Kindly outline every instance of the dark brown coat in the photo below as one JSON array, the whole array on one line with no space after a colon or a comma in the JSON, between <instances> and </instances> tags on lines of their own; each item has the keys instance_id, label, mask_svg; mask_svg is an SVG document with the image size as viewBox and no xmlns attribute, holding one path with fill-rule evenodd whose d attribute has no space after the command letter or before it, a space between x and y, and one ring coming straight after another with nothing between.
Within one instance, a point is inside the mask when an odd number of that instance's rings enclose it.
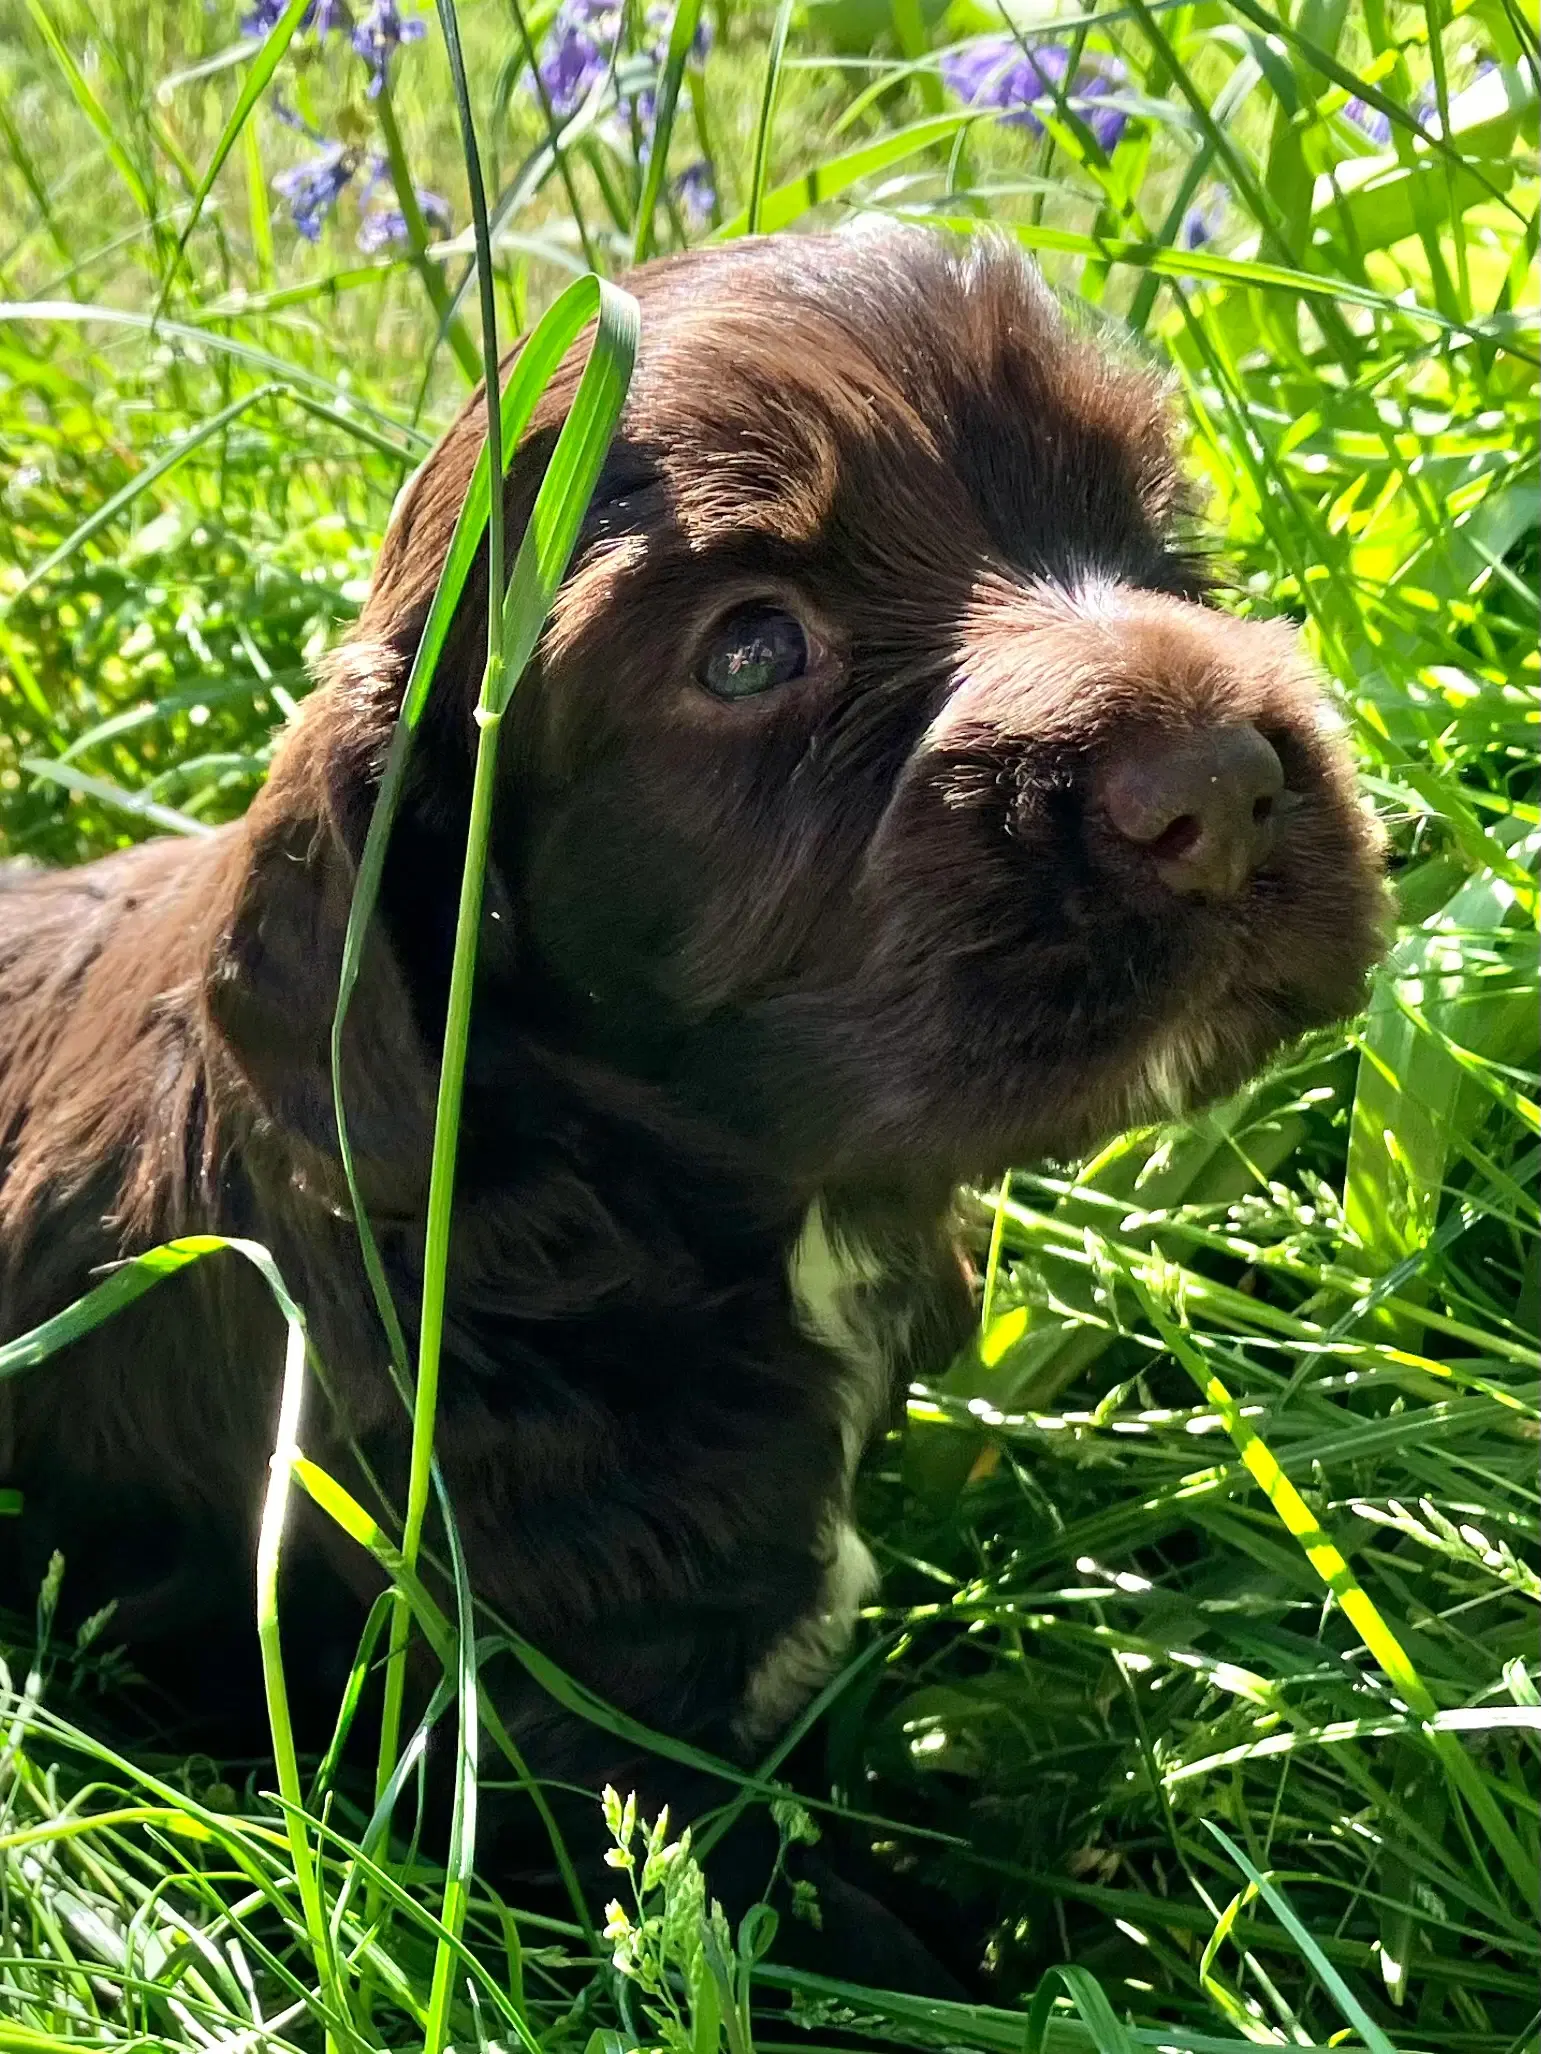
<instances>
[{"instance_id":1,"label":"dark brown coat","mask_svg":"<svg viewBox=\"0 0 1541 2054\"><path fill-rule=\"evenodd\" d=\"M846 1511L852 1455L917 1367L940 1369L972 1316L945 1226L954 1184L1234 1089L1288 1039L1357 1005L1382 915L1376 844L1287 629L1236 621L1206 602L1159 381L1073 330L1011 248L895 233L747 242L658 263L632 279L645 323L637 378L570 576L507 722L466 1099L438 1448L480 1596L567 1666L636 1716L725 1750L748 1744L811 1684L765 1670L790 1644L811 1675L831 1651L786 1639L855 1599ZM117 1256L209 1227L267 1243L307 1312L348 1426L396 1490L407 1432L348 1221L331 1120L327 1041L349 894L394 714L483 431L475 397L401 500L360 623L286 739L249 817L203 842L153 842L79 871L12 884L0 899L0 1336L54 1313ZM81 1606L121 1595L120 1627L143 1649L227 1614L241 1583L272 1426L282 1333L255 1275L224 1256L163 1287L134 1312L11 1392L0 1470L27 1489L33 1556L61 1537ZM420 1273L427 1156L484 637L483 575L475 576L439 671L349 1032L349 1119L401 1315L412 1330ZM1266 858L1236 894L1180 892L1101 801L1110 767L1181 735L1249 727L1268 739L1286 784ZM780 606L807 631L804 674L731 703L702 687L700 668L725 612ZM616 1774L607 1746L510 1679L508 1705L542 1768ZM516 542L578 368L565 368L510 472L507 528ZM347 1469L338 1422L313 1404L306 1445ZM826 1270L818 1304L788 1270L817 1202L803 1265Z\"/></svg>"}]
</instances>

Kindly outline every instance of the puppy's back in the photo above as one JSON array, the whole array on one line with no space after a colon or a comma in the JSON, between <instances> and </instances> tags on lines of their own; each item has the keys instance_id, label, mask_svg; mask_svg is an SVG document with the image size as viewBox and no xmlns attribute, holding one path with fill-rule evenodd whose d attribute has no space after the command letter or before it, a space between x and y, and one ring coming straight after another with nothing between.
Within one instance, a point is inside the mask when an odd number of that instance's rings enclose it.
<instances>
[{"instance_id":1,"label":"puppy's back","mask_svg":"<svg viewBox=\"0 0 1541 2054\"><path fill-rule=\"evenodd\" d=\"M10 874L0 892L0 1333L60 1309L56 1290L62 1271L88 1272L156 1234L186 1225L190 1137L202 1093L201 964L208 948L211 909L233 854L234 832L226 830L200 841L156 840L73 870ZM45 1269L55 1289L42 1288Z\"/></svg>"}]
</instances>

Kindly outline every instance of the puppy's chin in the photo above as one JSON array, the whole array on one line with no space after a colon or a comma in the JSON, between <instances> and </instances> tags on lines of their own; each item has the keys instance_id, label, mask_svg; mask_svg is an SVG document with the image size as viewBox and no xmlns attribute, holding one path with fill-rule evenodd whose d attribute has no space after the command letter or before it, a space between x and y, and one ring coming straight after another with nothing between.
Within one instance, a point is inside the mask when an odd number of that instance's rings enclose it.
<instances>
[{"instance_id":1,"label":"puppy's chin","mask_svg":"<svg viewBox=\"0 0 1541 2054\"><path fill-rule=\"evenodd\" d=\"M932 953L930 980L916 980L908 1007L896 998L882 1011L911 1028L883 1034L893 1078L907 1071L911 1104L904 1122L916 1147L941 1150L959 1177L997 1175L1015 1163L1079 1157L1127 1128L1184 1118L1237 1093L1304 1036L1359 1012L1389 926L1389 900L1376 857L1374 832L1360 815L1344 812L1305 842L1281 848L1277 863L1230 902L1104 894L1091 919L1062 926L1055 947L1042 942L1048 922L1037 912L1030 923L1036 945L995 952L973 945L1001 918L998 900L971 938L962 899L951 948ZM940 1035L924 1022L946 1021Z\"/></svg>"},{"instance_id":2,"label":"puppy's chin","mask_svg":"<svg viewBox=\"0 0 1541 2054\"><path fill-rule=\"evenodd\" d=\"M1363 974L1344 984L1335 998L1289 991L1270 995L1221 993L1211 1005L1190 1011L1134 1055L1113 1099L1113 1116L1105 1122L1106 1132L1093 1134L1081 1152L1119 1130L1189 1117L1239 1091L1304 1035L1337 1022L1358 1010L1364 999L1365 979Z\"/></svg>"},{"instance_id":3,"label":"puppy's chin","mask_svg":"<svg viewBox=\"0 0 1541 2054\"><path fill-rule=\"evenodd\" d=\"M739 1093L739 1111L755 1106L766 1146L800 1182L924 1186L987 1179L1032 1160L1077 1158L1129 1128L1187 1117L1234 1094L1304 1035L1356 1013L1382 940L1385 894L1367 871L1364 890L1339 896L1330 925L1300 918L1275 923L1264 946L1245 917L1106 925L1092 953L1067 948L1057 958L969 946L964 908L958 908L951 946L901 978L874 968L839 991L784 997L761 1011L759 1046L739 1076L757 1075L757 1090ZM1296 915L1312 911L1310 896L1293 896Z\"/></svg>"}]
</instances>

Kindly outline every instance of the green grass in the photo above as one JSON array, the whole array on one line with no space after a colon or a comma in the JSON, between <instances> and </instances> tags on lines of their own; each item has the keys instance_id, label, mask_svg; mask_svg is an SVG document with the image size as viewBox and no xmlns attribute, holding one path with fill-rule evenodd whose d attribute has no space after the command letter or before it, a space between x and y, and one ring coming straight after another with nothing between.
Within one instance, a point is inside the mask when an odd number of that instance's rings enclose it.
<instances>
[{"instance_id":1,"label":"green grass","mask_svg":"<svg viewBox=\"0 0 1541 2054\"><path fill-rule=\"evenodd\" d=\"M1043 134L959 116L936 53L1000 24L988 6L810 0L769 79L775 10L719 7L705 71L681 70L670 169L714 161L721 225L801 226L861 207L1015 230L1055 279L1173 364L1239 609L1290 613L1333 680L1391 842L1404 928L1363 1019L1300 1050L1238 1100L1187 1126L1127 1136L1087 1164L1030 1166L970 1204L990 1302L978 1349L935 1370L865 1484L864 1522L888 1574L866 1641L817 1714L825 1767L800 1792L810 1814L856 1813L897 1874L950 1891L991 1938L1000 2008L963 2013L800 1980L796 2026L754 2015L755 1990L798 1981L699 1921L699 1874L682 1854L645 1879L661 1925L604 1937L499 1905L462 1854L446 1879L289 1775L233 1789L218 1764L122 1759L106 1745L116 1667L98 1651L18 1631L0 1714L0 2053L53 2046L574 2045L810 2046L855 2020L867 2038L1016 2050L1271 2043L1506 2053L1536 2039L1538 1795L1536 899L1536 31L1506 0L1103 5L1054 32L1124 66L1131 120L1109 153L1073 106L1044 107ZM243 809L319 652L357 605L393 495L478 371L490 301L506 342L590 259L619 279L640 240L673 247L684 225L655 164L647 229L633 139L593 127L553 150L512 5L466 0L459 17L496 250L486 286L467 273L471 213L455 90L439 34L399 53L387 133L356 62L296 40L274 78L317 129L394 158L396 178L450 201L455 244L362 255L354 185L315 247L298 239L270 179L310 148L270 112L231 124L254 64L227 0L0 0L0 739L0 854L76 861L157 828L195 834ZM463 1712L474 1686L467 1635L401 1574ZM1211 210L1212 240L1179 247L1193 205ZM1345 105L1353 93L1391 125L1380 144ZM331 1508L392 1563L398 1542Z\"/></svg>"}]
</instances>

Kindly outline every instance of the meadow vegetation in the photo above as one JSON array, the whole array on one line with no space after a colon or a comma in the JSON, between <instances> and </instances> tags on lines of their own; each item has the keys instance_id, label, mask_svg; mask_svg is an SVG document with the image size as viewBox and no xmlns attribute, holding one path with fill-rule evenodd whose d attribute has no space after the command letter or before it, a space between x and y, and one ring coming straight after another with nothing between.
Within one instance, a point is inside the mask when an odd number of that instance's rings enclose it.
<instances>
[{"instance_id":1,"label":"meadow vegetation","mask_svg":"<svg viewBox=\"0 0 1541 2054\"><path fill-rule=\"evenodd\" d=\"M447 1873L355 1811L310 1762L282 1805L271 1769L114 1748L118 1661L50 1634L53 1591L0 1638L0 2049L439 2047L779 2049L876 2042L1058 2053L1270 2044L1514 2054L1536 2038L1538 1829L1537 946L1537 32L1516 0L947 0L824 0L624 13L597 0L460 0L458 19L492 225L491 299L506 343L590 265L618 279L640 249L875 212L1017 235L1068 297L1171 366L1234 608L1294 618L1335 690L1390 840L1402 928L1364 1015L1194 1122L1126 1135L1085 1163L1033 1164L965 1202L988 1283L978 1345L912 1390L909 1425L867 1476L862 1516L887 1578L852 1661L803 1722L789 1833L846 1812L906 1889L940 1889L988 1941L996 2004L951 2009L778 1970L763 1919L736 1935L704 1915L711 1877L613 1804L619 1908L564 1926L497 1901L458 1842ZM456 95L440 17L335 0L0 0L0 857L72 863L155 831L197 835L246 806L322 652L357 606L394 496L481 371L484 314ZM446 1622L447 1706L475 1683Z\"/></svg>"}]
</instances>

